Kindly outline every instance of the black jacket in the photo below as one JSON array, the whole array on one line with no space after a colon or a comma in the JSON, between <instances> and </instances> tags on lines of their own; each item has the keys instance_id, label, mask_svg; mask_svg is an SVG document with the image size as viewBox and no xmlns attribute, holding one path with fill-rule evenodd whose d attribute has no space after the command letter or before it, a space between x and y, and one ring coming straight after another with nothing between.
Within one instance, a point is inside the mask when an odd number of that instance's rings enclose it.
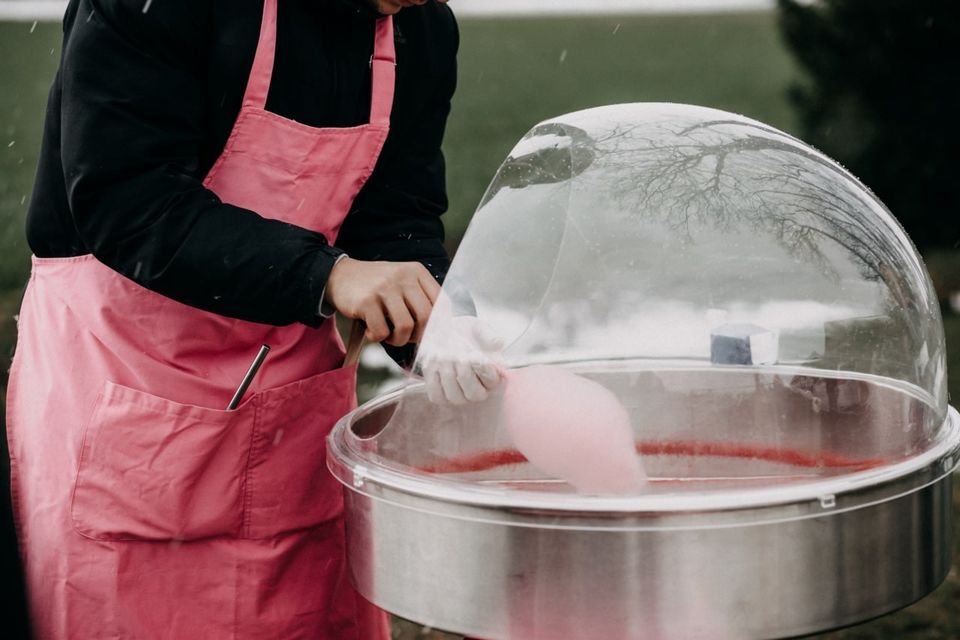
<instances>
[{"instance_id":1,"label":"black jacket","mask_svg":"<svg viewBox=\"0 0 960 640\"><path fill-rule=\"evenodd\" d=\"M258 39L263 0L72 0L65 16L63 57L50 96L36 184L26 226L31 251L44 258L94 254L100 261L147 288L196 307L245 320L278 325L298 322L318 326L317 308L332 265L341 250L356 258L423 262L441 280L448 265L440 216L447 208L441 142L456 80L457 29L451 10L437 3L406 9L395 17L398 76L390 134L374 173L357 198L334 247L329 247L322 235L225 204L200 184L223 148L238 113ZM267 110L312 126L349 127L367 122L370 105L370 57L373 47L375 14L360 0L279 0L277 56Z\"/></svg>"}]
</instances>

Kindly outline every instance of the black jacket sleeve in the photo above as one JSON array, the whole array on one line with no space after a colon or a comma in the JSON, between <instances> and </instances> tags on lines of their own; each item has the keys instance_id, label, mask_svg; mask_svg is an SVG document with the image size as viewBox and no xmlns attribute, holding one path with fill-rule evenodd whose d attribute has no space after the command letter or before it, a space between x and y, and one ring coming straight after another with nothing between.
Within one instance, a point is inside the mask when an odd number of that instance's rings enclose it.
<instances>
[{"instance_id":1,"label":"black jacket sleeve","mask_svg":"<svg viewBox=\"0 0 960 640\"><path fill-rule=\"evenodd\" d=\"M167 0L144 4L141 0L78 0L71 3L61 71L61 135L62 165L70 210L82 242L102 262L147 288L196 307L245 320L280 325L296 322L318 325L317 307L338 250L328 246L323 236L300 227L262 217L260 213L224 204L202 185L197 166L204 116L204 81L201 60L209 27L207 3L190 0Z\"/></svg>"}]
</instances>

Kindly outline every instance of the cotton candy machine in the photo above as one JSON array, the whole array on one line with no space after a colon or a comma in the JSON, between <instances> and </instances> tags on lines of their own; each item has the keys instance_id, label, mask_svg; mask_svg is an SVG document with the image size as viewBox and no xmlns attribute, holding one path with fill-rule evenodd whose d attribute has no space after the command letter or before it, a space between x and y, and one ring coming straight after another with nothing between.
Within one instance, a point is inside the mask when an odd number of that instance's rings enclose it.
<instances>
[{"instance_id":1,"label":"cotton candy machine","mask_svg":"<svg viewBox=\"0 0 960 640\"><path fill-rule=\"evenodd\" d=\"M503 427L502 391L485 401L464 406L433 405L419 383L374 400L344 418L330 437L329 466L346 487L350 574L363 596L393 613L442 629L488 639L782 638L836 628L890 612L922 598L942 581L950 567L951 475L960 457L960 415L947 405L944 337L937 302L923 265L903 231L875 197L843 168L785 133L738 115L692 106L636 103L586 110L539 124L518 143L493 180L460 247L444 290L455 306L473 313L504 339L503 365L511 370L544 364L569 370L610 390L627 411L637 454L650 482L633 494L587 494L527 462ZM587 407L581 420L584 434L602 433ZM436 338L432 319L422 348Z\"/></svg>"}]
</instances>

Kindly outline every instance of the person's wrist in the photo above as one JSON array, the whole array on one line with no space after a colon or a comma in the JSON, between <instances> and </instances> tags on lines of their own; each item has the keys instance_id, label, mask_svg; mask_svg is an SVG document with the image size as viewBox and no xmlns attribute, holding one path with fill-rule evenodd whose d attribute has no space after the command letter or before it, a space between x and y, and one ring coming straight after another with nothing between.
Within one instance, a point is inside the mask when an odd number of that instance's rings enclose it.
<instances>
[{"instance_id":1,"label":"person's wrist","mask_svg":"<svg viewBox=\"0 0 960 640\"><path fill-rule=\"evenodd\" d=\"M328 293L330 289L330 282L334 275L338 265L345 260L350 260L349 256L342 251L335 259L327 279L327 282L321 293L320 302L318 309L318 315L324 318L332 317L337 311L335 307L328 298Z\"/></svg>"}]
</instances>

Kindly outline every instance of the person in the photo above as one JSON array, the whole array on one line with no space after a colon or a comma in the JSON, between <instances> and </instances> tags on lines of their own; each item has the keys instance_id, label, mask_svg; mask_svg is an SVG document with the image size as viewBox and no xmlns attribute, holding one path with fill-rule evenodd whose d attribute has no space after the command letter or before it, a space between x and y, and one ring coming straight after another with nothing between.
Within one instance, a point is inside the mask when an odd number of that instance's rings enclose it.
<instances>
[{"instance_id":1,"label":"person","mask_svg":"<svg viewBox=\"0 0 960 640\"><path fill-rule=\"evenodd\" d=\"M39 638L332 638L343 640L388 637L385 616L351 590L345 564L342 492L325 467L325 437L335 421L355 406L355 368L343 366L344 350L331 315L335 312L365 324L367 339L385 342L399 362L410 363L449 263L439 217L447 207L441 143L456 81L457 27L443 0L71 0L66 11L62 60L51 91L35 189L26 223L34 264L19 316L19 335L7 398L14 509L34 629ZM262 344L271 350L235 409L226 409Z\"/></svg>"}]
</instances>

